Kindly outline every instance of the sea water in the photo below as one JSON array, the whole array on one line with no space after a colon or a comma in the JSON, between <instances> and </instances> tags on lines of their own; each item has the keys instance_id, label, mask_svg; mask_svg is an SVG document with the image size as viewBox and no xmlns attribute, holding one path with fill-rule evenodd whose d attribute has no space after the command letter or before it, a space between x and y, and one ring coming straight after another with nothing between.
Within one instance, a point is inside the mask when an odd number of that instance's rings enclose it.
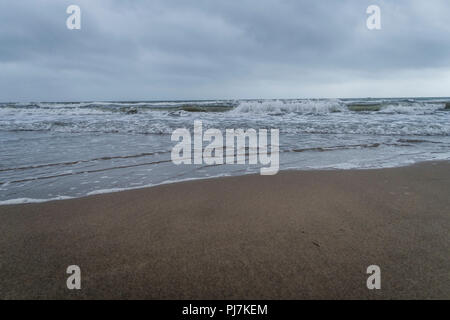
<instances>
[{"instance_id":1,"label":"sea water","mask_svg":"<svg viewBox=\"0 0 450 320\"><path fill-rule=\"evenodd\" d=\"M367 99L298 99L250 100L119 102L62 102L0 103L0 204L8 204L62 199L188 180L259 173L260 165L174 165L170 157L175 142L171 141L171 133L178 128L192 129L195 120L201 120L205 129L279 129L280 170L347 169L365 169L401 166L424 161L450 159L450 110L446 109L450 98L425 98Z\"/></svg>"}]
</instances>

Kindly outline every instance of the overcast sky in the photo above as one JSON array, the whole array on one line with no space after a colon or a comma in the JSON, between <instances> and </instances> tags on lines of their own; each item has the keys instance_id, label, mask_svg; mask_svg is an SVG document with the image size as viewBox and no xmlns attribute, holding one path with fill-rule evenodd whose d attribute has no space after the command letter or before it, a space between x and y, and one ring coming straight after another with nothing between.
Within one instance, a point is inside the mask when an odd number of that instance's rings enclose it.
<instances>
[{"instance_id":1,"label":"overcast sky","mask_svg":"<svg viewBox=\"0 0 450 320\"><path fill-rule=\"evenodd\" d=\"M178 0L135 0L131 1L107 0L1 0L0 5L0 101L146 100L248 98L378 97L421 96L450 96L450 0L369 0ZM366 8L372 4L380 5L382 29L370 31L366 27ZM81 30L68 30L66 26L66 9L71 3L81 7Z\"/></svg>"}]
</instances>

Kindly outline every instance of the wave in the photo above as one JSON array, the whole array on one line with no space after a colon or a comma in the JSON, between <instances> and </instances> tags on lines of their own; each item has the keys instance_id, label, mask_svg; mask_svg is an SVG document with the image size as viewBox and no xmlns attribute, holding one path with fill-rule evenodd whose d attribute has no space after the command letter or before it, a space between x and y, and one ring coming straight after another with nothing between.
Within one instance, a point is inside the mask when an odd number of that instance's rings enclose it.
<instances>
[{"instance_id":1,"label":"wave","mask_svg":"<svg viewBox=\"0 0 450 320\"><path fill-rule=\"evenodd\" d=\"M64 166L70 166L82 163L102 161L108 160L125 159L138 158L151 156L169 153L171 151L157 151L155 152L148 152L144 153L127 155L107 156L81 160L68 161L64 162L52 163L38 164L26 166L7 168L0 168L0 172L23 170L35 169L47 167Z\"/></svg>"},{"instance_id":2,"label":"wave","mask_svg":"<svg viewBox=\"0 0 450 320\"><path fill-rule=\"evenodd\" d=\"M379 109L380 113L391 114L406 114L419 115L432 114L438 111L445 110L445 105L436 103L432 104L433 103L418 103L414 103L406 104L407 105L397 104L388 104L384 105L382 109Z\"/></svg>"},{"instance_id":3,"label":"wave","mask_svg":"<svg viewBox=\"0 0 450 320\"><path fill-rule=\"evenodd\" d=\"M12 184L33 181L41 180L45 180L63 177L78 175L85 174L102 172L121 169L139 167L171 162L170 158L169 160L163 160L132 164L124 165L111 167L96 169L77 171L68 170L66 172L43 176L29 177L21 179L15 180L6 181L4 182L0 181L0 185Z\"/></svg>"},{"instance_id":4,"label":"wave","mask_svg":"<svg viewBox=\"0 0 450 320\"><path fill-rule=\"evenodd\" d=\"M376 112L388 114L414 114L418 115L425 114L432 114L438 111L446 110L450 104L444 101L440 102L423 102L415 101L410 99L393 101L389 100L385 101L381 100L363 101L345 101L337 99L322 99L318 100L274 100L252 101L246 101L240 102L238 106L231 111L233 113L246 113L257 114L280 115L288 113L307 114L322 114L340 112Z\"/></svg>"},{"instance_id":5,"label":"wave","mask_svg":"<svg viewBox=\"0 0 450 320\"><path fill-rule=\"evenodd\" d=\"M52 102L8 103L0 103L0 115L8 112L30 114L68 115L111 114L124 114L131 115L143 113L161 112L173 114L179 112L195 113L199 112L210 113L222 113L229 112L233 114L281 115L289 113L306 114L320 114L340 112L378 112L388 114L398 113L403 114L428 114L443 110L450 109L450 99L419 100L409 99L389 99L385 100L375 99L354 100L336 99L279 99L275 100L222 100L198 101L139 102L66 102L62 103Z\"/></svg>"},{"instance_id":6,"label":"wave","mask_svg":"<svg viewBox=\"0 0 450 320\"><path fill-rule=\"evenodd\" d=\"M281 130L283 133L292 134L329 134L374 135L410 136L450 136L450 124L424 123L419 123L413 122L409 123L397 122L390 122L380 123L376 122L372 123L366 121L359 123L355 122L317 123L306 123L301 126L295 127L287 127Z\"/></svg>"},{"instance_id":7,"label":"wave","mask_svg":"<svg viewBox=\"0 0 450 320\"><path fill-rule=\"evenodd\" d=\"M287 113L314 114L346 111L346 105L341 101L337 99L329 99L325 100L283 100L261 101L246 101L240 102L238 106L230 112L237 113L243 113L264 114L275 115Z\"/></svg>"},{"instance_id":8,"label":"wave","mask_svg":"<svg viewBox=\"0 0 450 320\"><path fill-rule=\"evenodd\" d=\"M279 128L281 133L305 134L358 134L381 135L431 135L446 136L450 135L449 112L444 110L450 99L433 100L399 99L361 99L357 100L335 99L295 99L279 100L238 100L151 102L90 102L50 103L46 102L34 103L0 103L0 132L36 131L70 133L151 134L164 135L170 134L177 128L191 128L195 119L204 119L204 128Z\"/></svg>"},{"instance_id":9,"label":"wave","mask_svg":"<svg viewBox=\"0 0 450 320\"><path fill-rule=\"evenodd\" d=\"M114 120L83 120L76 119L69 121L48 120L42 121L32 121L1 123L0 121L0 132L48 132L71 133L98 133L121 134L157 134L155 135L171 134L177 126L155 121L127 121L122 119Z\"/></svg>"},{"instance_id":10,"label":"wave","mask_svg":"<svg viewBox=\"0 0 450 320\"><path fill-rule=\"evenodd\" d=\"M45 102L39 103L0 103L0 110L7 111L34 113L63 114L86 114L117 113L134 114L144 112L153 112L157 111L164 112L180 111L193 112L224 112L233 109L237 104L233 101L187 101L183 102L81 102L59 103L49 103Z\"/></svg>"},{"instance_id":11,"label":"wave","mask_svg":"<svg viewBox=\"0 0 450 320\"><path fill-rule=\"evenodd\" d=\"M372 143L370 144L361 144L345 145L331 146L323 147L301 148L297 148L289 150L285 150L285 152L294 152L298 153L310 151L322 152L340 150L356 149L371 148L376 148L383 144L384 145L389 145L385 143Z\"/></svg>"},{"instance_id":12,"label":"wave","mask_svg":"<svg viewBox=\"0 0 450 320\"><path fill-rule=\"evenodd\" d=\"M371 135L394 135L417 136L450 136L450 122L445 122L445 118L440 119L440 123L434 122L430 118L426 121L404 121L388 121L354 118L344 119L339 119L324 121L308 121L308 119L289 119L289 121L266 121L250 119L224 119L218 118L203 125L204 130L211 128L225 129L230 128L241 128L245 129L249 127L256 129L279 128L281 134L348 134ZM52 121L20 122L0 123L0 132L45 132L68 133L90 133L94 134L101 133L109 134L170 135L176 128L185 128L192 129L193 122L191 118L174 121L162 121L150 120L132 121L120 120L74 121L70 122Z\"/></svg>"}]
</instances>

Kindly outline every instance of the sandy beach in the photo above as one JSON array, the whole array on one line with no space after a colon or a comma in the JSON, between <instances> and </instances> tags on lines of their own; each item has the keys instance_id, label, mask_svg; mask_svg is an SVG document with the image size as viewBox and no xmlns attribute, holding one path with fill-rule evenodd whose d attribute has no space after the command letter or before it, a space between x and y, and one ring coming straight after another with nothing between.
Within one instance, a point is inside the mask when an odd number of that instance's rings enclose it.
<instances>
[{"instance_id":1,"label":"sandy beach","mask_svg":"<svg viewBox=\"0 0 450 320\"><path fill-rule=\"evenodd\" d=\"M407 167L374 170L286 171L274 176L253 175L177 183L155 187L46 203L0 206L0 299L132 299L418 299L450 299L450 162L429 162ZM70 265L80 265L82 276L82 290L67 290L66 285L66 268ZM381 267L381 290L368 290L366 269L370 264Z\"/></svg>"}]
</instances>

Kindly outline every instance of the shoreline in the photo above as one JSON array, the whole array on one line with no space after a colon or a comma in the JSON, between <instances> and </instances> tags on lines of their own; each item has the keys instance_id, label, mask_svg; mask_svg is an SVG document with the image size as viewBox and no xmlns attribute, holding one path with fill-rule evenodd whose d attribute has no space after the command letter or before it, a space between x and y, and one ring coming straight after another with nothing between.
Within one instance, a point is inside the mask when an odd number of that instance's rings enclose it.
<instances>
[{"instance_id":1,"label":"shoreline","mask_svg":"<svg viewBox=\"0 0 450 320\"><path fill-rule=\"evenodd\" d=\"M166 185L170 185L182 183L186 183L205 180L209 180L233 178L245 176L258 176L261 174L255 173L246 173L248 174L236 175L221 175L205 177L192 178L188 178L175 181L171 180L157 184L132 187L128 187L107 189L103 189L95 190L81 196L72 196L58 195L49 199L27 198L20 198L4 200L0 200L0 208L3 206L10 206L30 204L35 204L59 201L82 199L94 196L113 193L119 193L144 189L155 188ZM278 173L299 172L317 172L350 171L366 171L390 169L419 166L422 165L426 165L430 163L443 163L450 162L450 158L449 160L428 160L407 164L402 164L390 167L357 168L343 169L345 168L337 168L329 167L331 168L305 169L295 169L297 168L280 169Z\"/></svg>"},{"instance_id":2,"label":"shoreline","mask_svg":"<svg viewBox=\"0 0 450 320\"><path fill-rule=\"evenodd\" d=\"M450 161L435 161L394 168L346 170L285 170L274 176L247 175L187 181L58 201L0 206L0 299L296 299L416 299L421 298L450 299L450 256L450 214ZM79 265L82 273L82 289L71 291L66 288L66 267L74 264ZM381 267L381 290L368 290L366 268L375 264Z\"/></svg>"}]
</instances>

